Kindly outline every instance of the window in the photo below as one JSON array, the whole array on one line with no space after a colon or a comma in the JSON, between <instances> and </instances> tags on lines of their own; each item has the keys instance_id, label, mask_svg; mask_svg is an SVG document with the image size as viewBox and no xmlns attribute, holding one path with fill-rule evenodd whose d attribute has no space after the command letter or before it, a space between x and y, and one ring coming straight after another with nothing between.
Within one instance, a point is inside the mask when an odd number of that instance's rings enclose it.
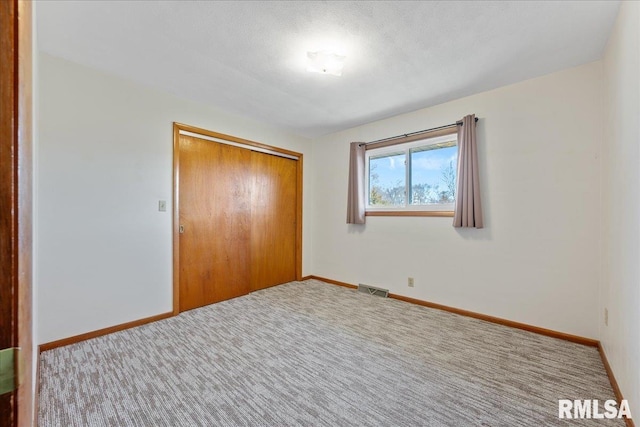
<instances>
[{"instance_id":1,"label":"window","mask_svg":"<svg viewBox=\"0 0 640 427\"><path fill-rule=\"evenodd\" d=\"M380 148L366 150L366 168L365 179L367 215L425 215L452 216L455 198L458 148L456 134L448 135Z\"/></svg>"}]
</instances>

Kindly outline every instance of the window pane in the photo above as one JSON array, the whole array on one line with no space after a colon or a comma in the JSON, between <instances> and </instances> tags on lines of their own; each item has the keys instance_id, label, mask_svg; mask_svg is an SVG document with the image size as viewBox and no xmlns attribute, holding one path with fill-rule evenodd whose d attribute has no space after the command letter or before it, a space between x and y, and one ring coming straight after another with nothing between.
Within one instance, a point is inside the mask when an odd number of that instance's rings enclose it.
<instances>
[{"instance_id":1,"label":"window pane","mask_svg":"<svg viewBox=\"0 0 640 427\"><path fill-rule=\"evenodd\" d=\"M410 205L443 204L453 203L455 199L458 145L451 146L452 142L435 145L411 149L411 186Z\"/></svg>"},{"instance_id":2,"label":"window pane","mask_svg":"<svg viewBox=\"0 0 640 427\"><path fill-rule=\"evenodd\" d=\"M396 153L379 156L369 158L369 206L386 207L405 206L406 200L406 176L405 153Z\"/></svg>"}]
</instances>

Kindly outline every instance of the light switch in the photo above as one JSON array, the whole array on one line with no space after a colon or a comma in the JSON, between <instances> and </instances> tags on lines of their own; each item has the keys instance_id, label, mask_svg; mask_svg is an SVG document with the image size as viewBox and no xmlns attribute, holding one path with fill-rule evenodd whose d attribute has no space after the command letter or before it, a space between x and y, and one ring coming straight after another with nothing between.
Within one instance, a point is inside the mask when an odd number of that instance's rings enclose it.
<instances>
[{"instance_id":1,"label":"light switch","mask_svg":"<svg viewBox=\"0 0 640 427\"><path fill-rule=\"evenodd\" d=\"M158 210L161 212L165 212L166 210L166 201L162 200L160 200L158 204Z\"/></svg>"}]
</instances>

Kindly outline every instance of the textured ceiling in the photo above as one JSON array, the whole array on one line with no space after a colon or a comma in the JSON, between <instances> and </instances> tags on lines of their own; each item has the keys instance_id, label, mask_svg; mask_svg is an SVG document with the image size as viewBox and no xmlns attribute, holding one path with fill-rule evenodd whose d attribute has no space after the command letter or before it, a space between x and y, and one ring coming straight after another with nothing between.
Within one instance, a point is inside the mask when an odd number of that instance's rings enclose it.
<instances>
[{"instance_id":1,"label":"textured ceiling","mask_svg":"<svg viewBox=\"0 0 640 427\"><path fill-rule=\"evenodd\" d=\"M267 122L307 137L317 136L440 103L599 59L617 14L619 1L363 2L311 2L63 1L42 1L37 4L38 48L48 53L227 110L232 113ZM305 72L306 51L329 49L348 55L342 77Z\"/></svg>"}]
</instances>

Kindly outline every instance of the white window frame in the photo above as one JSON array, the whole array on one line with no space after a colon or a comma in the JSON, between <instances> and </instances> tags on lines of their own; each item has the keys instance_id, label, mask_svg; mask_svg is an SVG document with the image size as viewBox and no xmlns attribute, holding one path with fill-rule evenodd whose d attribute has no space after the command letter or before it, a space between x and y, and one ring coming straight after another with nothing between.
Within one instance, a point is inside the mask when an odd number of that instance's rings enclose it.
<instances>
[{"instance_id":1,"label":"white window frame","mask_svg":"<svg viewBox=\"0 0 640 427\"><path fill-rule=\"evenodd\" d=\"M447 142L454 142L456 147L458 144L456 133L447 135L423 139L415 141L366 150L365 157L365 211L382 213L387 212L404 212L408 213L415 212L437 212L442 213L454 211L454 203L440 204L413 205L409 203L409 195L411 183L411 158L410 151L415 148L439 144ZM375 206L371 206L369 202L370 192L369 182L370 170L370 157L393 154L405 154L405 206L391 206L385 207ZM456 166L456 181L457 179L457 164Z\"/></svg>"}]
</instances>

